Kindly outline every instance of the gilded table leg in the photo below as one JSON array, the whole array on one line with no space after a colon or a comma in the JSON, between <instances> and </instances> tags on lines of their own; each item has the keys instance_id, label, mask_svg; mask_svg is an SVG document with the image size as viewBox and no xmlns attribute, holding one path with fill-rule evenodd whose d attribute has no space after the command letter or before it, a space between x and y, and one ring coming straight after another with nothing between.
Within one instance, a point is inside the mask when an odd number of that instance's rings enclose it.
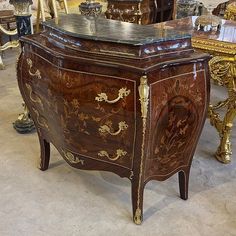
<instances>
[{"instance_id":1,"label":"gilded table leg","mask_svg":"<svg viewBox=\"0 0 236 236\"><path fill-rule=\"evenodd\" d=\"M236 111L235 102L234 100L234 104L229 104L229 106L225 117L222 125L222 129L220 135L221 140L220 142L220 146L219 146L215 156L219 161L224 163L226 164L230 162L231 160L231 156L232 154L230 136L231 138L231 133L233 125L233 122L236 115Z\"/></svg>"},{"instance_id":2,"label":"gilded table leg","mask_svg":"<svg viewBox=\"0 0 236 236\"><path fill-rule=\"evenodd\" d=\"M232 153L231 147L231 143L230 138L234 119L236 115L236 85L235 87L236 79L236 57L224 57L218 56L213 58L210 62L210 66L212 79L220 85L222 85L226 87L228 91L228 97L225 101L221 102L214 106L210 104L209 111L209 117L212 125L216 128L219 133L220 139L220 144L217 151L215 155L217 159L221 162L226 164L230 162ZM220 115L216 112L218 109L226 106L227 110L226 114L222 120L220 119Z\"/></svg>"}]
</instances>

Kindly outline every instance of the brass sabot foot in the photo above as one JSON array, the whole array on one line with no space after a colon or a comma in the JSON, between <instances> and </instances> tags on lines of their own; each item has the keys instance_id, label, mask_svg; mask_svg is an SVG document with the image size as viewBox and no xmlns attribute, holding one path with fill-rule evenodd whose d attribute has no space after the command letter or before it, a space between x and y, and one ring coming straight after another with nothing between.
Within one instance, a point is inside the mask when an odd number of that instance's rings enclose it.
<instances>
[{"instance_id":1,"label":"brass sabot foot","mask_svg":"<svg viewBox=\"0 0 236 236\"><path fill-rule=\"evenodd\" d=\"M135 213L135 215L133 220L135 224L140 225L142 224L142 219L141 210L138 208Z\"/></svg>"},{"instance_id":2,"label":"brass sabot foot","mask_svg":"<svg viewBox=\"0 0 236 236\"><path fill-rule=\"evenodd\" d=\"M216 159L220 162L225 164L229 164L231 161L231 157L232 153L224 151L221 151L218 149L215 155Z\"/></svg>"}]
</instances>

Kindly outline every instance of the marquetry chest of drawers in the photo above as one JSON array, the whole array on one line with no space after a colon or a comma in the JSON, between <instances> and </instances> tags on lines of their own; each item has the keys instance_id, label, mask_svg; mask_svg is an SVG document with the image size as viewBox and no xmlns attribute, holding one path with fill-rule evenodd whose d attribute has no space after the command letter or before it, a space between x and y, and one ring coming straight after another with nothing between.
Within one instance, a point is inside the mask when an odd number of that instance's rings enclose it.
<instances>
[{"instance_id":1,"label":"marquetry chest of drawers","mask_svg":"<svg viewBox=\"0 0 236 236\"><path fill-rule=\"evenodd\" d=\"M158 30L151 26L144 26L111 20L72 15L65 15L60 17L58 22L48 21L44 23L44 32L21 38L23 49L17 66L19 88L37 128L41 149L41 170L46 170L49 164L50 152L50 142L54 145L66 161L72 166L79 169L109 171L130 179L132 186L133 220L137 224L141 224L143 208L143 192L145 184L153 179L162 181L179 172L180 195L182 199L187 199L189 170L196 145L204 123L208 104L209 91L208 68L208 54L199 54L192 50L190 37L179 32Z\"/></svg>"}]
</instances>

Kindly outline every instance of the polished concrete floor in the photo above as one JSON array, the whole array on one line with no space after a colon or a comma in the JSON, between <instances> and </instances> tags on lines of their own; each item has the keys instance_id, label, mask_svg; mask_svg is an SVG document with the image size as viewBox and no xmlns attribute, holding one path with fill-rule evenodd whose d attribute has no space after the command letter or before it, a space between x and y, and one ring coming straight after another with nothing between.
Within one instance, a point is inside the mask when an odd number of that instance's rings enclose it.
<instances>
[{"instance_id":1,"label":"polished concrete floor","mask_svg":"<svg viewBox=\"0 0 236 236\"><path fill-rule=\"evenodd\" d=\"M18 114L23 110L21 106L22 100L17 85L15 69L15 56L18 50L8 50L5 54L4 61L6 65L6 70L0 72L0 236L87 236L134 236L186 236L227 236L236 235L236 133L233 129L233 148L234 152L231 164L225 165L216 161L213 156L218 144L218 137L214 128L209 125L209 121L207 121L200 139L194 158L190 177L189 200L185 201L181 200L178 195L178 188L177 177L175 176L164 182L151 182L146 186L144 200L144 221L142 226L136 226L131 220L131 205L130 184L127 179L122 179L112 173L83 171L75 169L66 164L56 150L52 149L51 167L44 173L37 168L39 157L39 146L36 133L24 135L16 133L12 126L12 122L16 119ZM222 97L224 93L215 86L212 90L213 100Z\"/></svg>"}]
</instances>

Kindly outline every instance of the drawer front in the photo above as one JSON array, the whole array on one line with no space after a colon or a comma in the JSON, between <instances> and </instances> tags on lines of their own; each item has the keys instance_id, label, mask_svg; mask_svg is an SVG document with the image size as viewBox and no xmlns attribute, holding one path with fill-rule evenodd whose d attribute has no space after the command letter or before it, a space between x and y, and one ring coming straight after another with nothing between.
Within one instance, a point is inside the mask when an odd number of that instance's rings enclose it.
<instances>
[{"instance_id":1,"label":"drawer front","mask_svg":"<svg viewBox=\"0 0 236 236\"><path fill-rule=\"evenodd\" d=\"M25 60L25 71L28 71L28 76L29 80L26 84L26 89L33 105L33 112L39 114L38 125L47 131L49 136L58 143L65 148L66 152L70 151L79 155L104 162L110 163L131 169L132 168L135 137L136 118L135 109L135 82L122 78L116 78L107 76L63 69L57 67L41 58L35 58ZM47 124L45 129L42 123Z\"/></svg>"},{"instance_id":2,"label":"drawer front","mask_svg":"<svg viewBox=\"0 0 236 236\"><path fill-rule=\"evenodd\" d=\"M62 121L64 128L65 138L68 146L74 150L78 150L80 154L103 161L114 163L130 168L132 166L134 139L135 122L134 111L134 83L127 80L95 75L76 72L69 72L63 71L62 76L71 80L75 84L67 86L64 92L64 98L63 105L64 109ZM63 87L67 85L63 80Z\"/></svg>"}]
</instances>

